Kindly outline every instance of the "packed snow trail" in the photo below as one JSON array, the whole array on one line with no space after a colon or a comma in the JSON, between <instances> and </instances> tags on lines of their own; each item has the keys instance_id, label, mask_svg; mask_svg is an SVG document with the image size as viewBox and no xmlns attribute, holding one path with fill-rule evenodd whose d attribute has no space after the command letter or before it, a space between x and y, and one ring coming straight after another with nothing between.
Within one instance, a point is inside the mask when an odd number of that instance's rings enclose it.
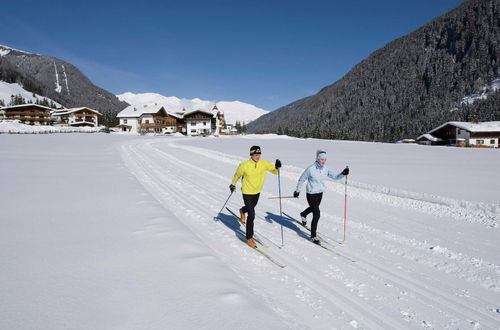
<instances>
[{"instance_id":1,"label":"packed snow trail","mask_svg":"<svg viewBox=\"0 0 500 330\"><path fill-rule=\"evenodd\" d=\"M267 328L288 329L294 325L284 321L283 313L279 316L272 312L235 272L184 225L185 216L177 218L149 194L123 163L118 146L136 137L110 134L54 134L32 135L0 135L0 329L73 329L77 330L140 329L262 329Z\"/></svg>"},{"instance_id":2,"label":"packed snow trail","mask_svg":"<svg viewBox=\"0 0 500 330\"><path fill-rule=\"evenodd\" d=\"M308 234L303 228L279 216L276 202L264 197L277 194L276 179L269 174L257 208L256 230L279 243L281 224L285 227L285 245L281 250L271 245L267 248L272 255L287 265L286 269L280 269L242 244L241 230L237 221L233 216L223 213L218 216L218 222L213 220L229 193L228 186L237 164L245 158L187 145L197 140L157 139L123 144L121 151L125 162L139 180L158 201L177 216L219 256L245 280L251 289L291 327L319 329L351 327L368 329L435 328L499 328L498 302L500 286L498 260L493 253L483 251L496 246L493 240L486 239L470 248L450 239L449 229L452 224L458 232L463 232L464 240L475 241L473 236L468 235L472 226L476 234L493 237L490 230L497 231L495 210L476 208L472 211L480 214L480 221L471 221L470 215L449 211L442 214L432 209L446 210L447 206L408 197L395 196L357 187L350 197L348 244L337 248L338 253L360 261L354 263L323 250L307 241ZM323 203L319 232L341 240L341 220L339 206L333 203L343 191L341 184L327 184L327 194ZM300 172L291 166L283 166L282 181L285 191L293 189ZM288 214L298 214L306 205L302 199L285 201L283 207ZM236 193L227 205L233 210L242 206L241 195ZM414 200L418 207L411 207Z\"/></svg>"}]
</instances>

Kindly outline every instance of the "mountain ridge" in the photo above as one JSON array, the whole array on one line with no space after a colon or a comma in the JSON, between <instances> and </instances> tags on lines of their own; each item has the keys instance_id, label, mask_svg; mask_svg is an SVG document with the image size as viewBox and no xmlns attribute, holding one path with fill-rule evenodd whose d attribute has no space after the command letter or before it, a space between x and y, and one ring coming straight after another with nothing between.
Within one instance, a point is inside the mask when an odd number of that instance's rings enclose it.
<instances>
[{"instance_id":1,"label":"mountain ridge","mask_svg":"<svg viewBox=\"0 0 500 330\"><path fill-rule=\"evenodd\" d=\"M318 93L293 102L265 115L248 125L248 131L255 133L278 133L296 136L341 139L392 141L407 137L415 137L446 121L500 120L500 94L492 91L485 99L478 99L470 104L461 102L468 95L477 93L499 77L500 0L469 0L405 36L396 39L370 54L336 82L321 89Z\"/></svg>"},{"instance_id":2,"label":"mountain ridge","mask_svg":"<svg viewBox=\"0 0 500 330\"><path fill-rule=\"evenodd\" d=\"M0 44L0 80L10 83L17 83L25 90L53 100L68 108L82 106L87 106L100 111L103 115L103 123L109 127L117 123L116 114L128 105L117 98L111 93L93 84L76 66L55 57L31 53L6 46Z\"/></svg>"}]
</instances>

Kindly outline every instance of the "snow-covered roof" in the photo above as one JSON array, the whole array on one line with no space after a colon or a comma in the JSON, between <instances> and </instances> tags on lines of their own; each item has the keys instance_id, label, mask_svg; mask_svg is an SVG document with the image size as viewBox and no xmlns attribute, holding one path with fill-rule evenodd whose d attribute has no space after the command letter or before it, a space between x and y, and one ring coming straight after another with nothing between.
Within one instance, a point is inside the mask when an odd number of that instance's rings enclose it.
<instances>
[{"instance_id":1,"label":"snow-covered roof","mask_svg":"<svg viewBox=\"0 0 500 330\"><path fill-rule=\"evenodd\" d=\"M33 106L47 110L54 111L55 109L41 105L37 104L20 104L22 105L7 106L2 108L2 110L6 110L13 109L21 108L31 106Z\"/></svg>"},{"instance_id":2,"label":"snow-covered roof","mask_svg":"<svg viewBox=\"0 0 500 330\"><path fill-rule=\"evenodd\" d=\"M84 110L88 110L102 116L102 115L99 111L86 107L79 107L79 108L61 109L56 110L56 111L52 114L56 116L68 114L79 111Z\"/></svg>"},{"instance_id":3,"label":"snow-covered roof","mask_svg":"<svg viewBox=\"0 0 500 330\"><path fill-rule=\"evenodd\" d=\"M434 137L434 136L428 133L421 135L418 138L417 136L417 140L420 140L424 138L430 141L435 142L444 141L440 138Z\"/></svg>"},{"instance_id":4,"label":"snow-covered roof","mask_svg":"<svg viewBox=\"0 0 500 330\"><path fill-rule=\"evenodd\" d=\"M467 122L455 122L447 122L432 130L427 133L432 133L448 125L451 125L461 129L463 129L473 133L478 132L500 132L500 121L481 122L477 123Z\"/></svg>"},{"instance_id":5,"label":"snow-covered roof","mask_svg":"<svg viewBox=\"0 0 500 330\"><path fill-rule=\"evenodd\" d=\"M201 112L209 115L213 117L217 116L211 111L199 109L196 110L193 110L188 112L184 114L184 118L185 117L189 115L197 112Z\"/></svg>"},{"instance_id":6,"label":"snow-covered roof","mask_svg":"<svg viewBox=\"0 0 500 330\"><path fill-rule=\"evenodd\" d=\"M141 115L148 114L155 114L163 108L162 106L158 107L158 106L151 105L139 106L135 106L131 105L122 110L117 116L119 118L131 118L140 117Z\"/></svg>"}]
</instances>

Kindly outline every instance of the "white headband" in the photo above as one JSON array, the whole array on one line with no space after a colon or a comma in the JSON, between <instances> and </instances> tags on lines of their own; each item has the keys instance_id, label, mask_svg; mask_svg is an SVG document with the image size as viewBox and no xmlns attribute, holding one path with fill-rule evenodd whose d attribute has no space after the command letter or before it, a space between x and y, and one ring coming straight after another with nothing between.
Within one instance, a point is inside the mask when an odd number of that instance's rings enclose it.
<instances>
[{"instance_id":1,"label":"white headband","mask_svg":"<svg viewBox=\"0 0 500 330\"><path fill-rule=\"evenodd\" d=\"M319 153L317 156L317 159L325 159L327 158L326 153L322 152L323 153Z\"/></svg>"}]
</instances>

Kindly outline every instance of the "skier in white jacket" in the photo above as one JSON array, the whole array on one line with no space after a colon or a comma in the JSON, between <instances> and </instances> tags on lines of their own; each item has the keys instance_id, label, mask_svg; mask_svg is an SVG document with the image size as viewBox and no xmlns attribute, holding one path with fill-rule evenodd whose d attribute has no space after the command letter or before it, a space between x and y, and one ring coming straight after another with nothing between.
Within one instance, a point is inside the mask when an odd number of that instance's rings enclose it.
<instances>
[{"instance_id":1,"label":"skier in white jacket","mask_svg":"<svg viewBox=\"0 0 500 330\"><path fill-rule=\"evenodd\" d=\"M301 219L303 225L307 224L306 218L308 214L313 213L313 218L311 224L311 241L316 244L320 244L319 240L316 236L317 227L320 216L320 211L319 206L322 199L324 188L324 180L330 178L334 180L338 180L349 174L349 168L347 167L339 174L337 174L327 168L325 165L327 158L326 152L319 150L316 154L316 161L311 165L306 168L300 177L293 195L297 199L300 193L301 187L305 181L307 181L306 196L309 205L310 206L300 213Z\"/></svg>"}]
</instances>

